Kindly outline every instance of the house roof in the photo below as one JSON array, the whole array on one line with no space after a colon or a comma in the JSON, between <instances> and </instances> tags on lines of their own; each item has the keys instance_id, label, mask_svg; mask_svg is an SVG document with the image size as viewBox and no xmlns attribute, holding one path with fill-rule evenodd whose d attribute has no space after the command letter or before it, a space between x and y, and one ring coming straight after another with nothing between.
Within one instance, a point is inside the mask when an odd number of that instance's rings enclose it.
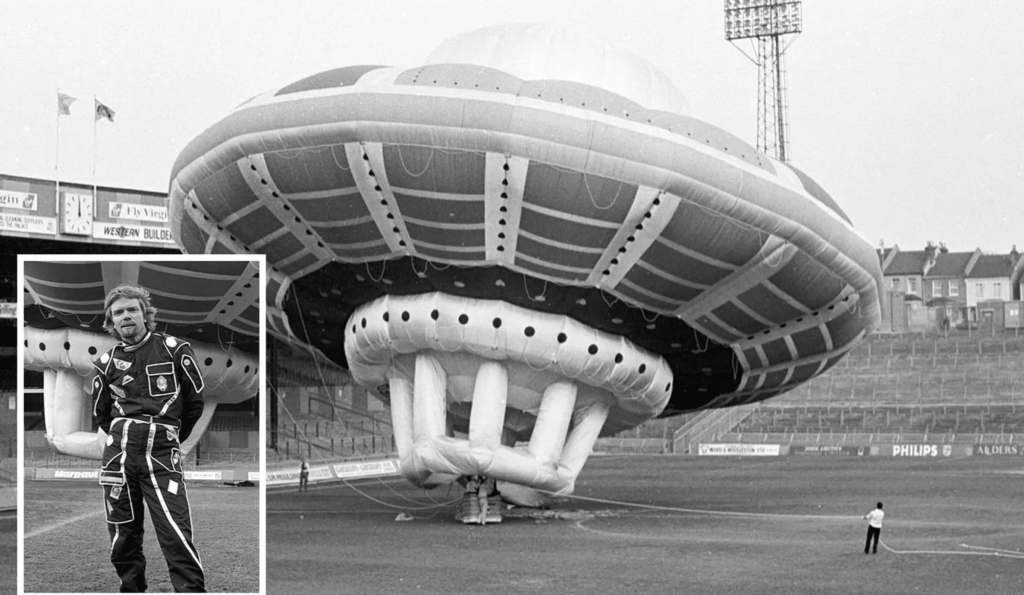
<instances>
[{"instance_id":1,"label":"house roof","mask_svg":"<svg viewBox=\"0 0 1024 595\"><path fill-rule=\"evenodd\" d=\"M976 263L966 275L967 278L1010 278L1014 268L1014 262L1009 255L1003 254L981 254Z\"/></svg>"},{"instance_id":2,"label":"house roof","mask_svg":"<svg viewBox=\"0 0 1024 595\"><path fill-rule=\"evenodd\" d=\"M941 277L959 277L963 276L973 252L951 252L945 253L939 252L936 256L936 261L934 266L930 268L925 276L926 278Z\"/></svg>"},{"instance_id":3,"label":"house roof","mask_svg":"<svg viewBox=\"0 0 1024 595\"><path fill-rule=\"evenodd\" d=\"M895 254L888 266L882 273L887 276L894 275L918 275L922 274L926 257L925 251L901 251Z\"/></svg>"}]
</instances>

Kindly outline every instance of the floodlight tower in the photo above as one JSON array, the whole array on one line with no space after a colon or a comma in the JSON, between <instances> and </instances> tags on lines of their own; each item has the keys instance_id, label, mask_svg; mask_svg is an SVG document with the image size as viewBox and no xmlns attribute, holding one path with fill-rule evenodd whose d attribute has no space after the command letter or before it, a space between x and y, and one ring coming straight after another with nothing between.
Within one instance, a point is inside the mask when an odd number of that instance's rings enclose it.
<instances>
[{"instance_id":1,"label":"floodlight tower","mask_svg":"<svg viewBox=\"0 0 1024 595\"><path fill-rule=\"evenodd\" d=\"M787 103L785 97L786 84L785 51L802 29L801 0L725 0L725 38L735 46L734 39L752 39L753 56L736 46L746 56L758 66L758 126L757 149L784 162L788 161ZM787 42L784 38L788 35L795 35Z\"/></svg>"}]
</instances>

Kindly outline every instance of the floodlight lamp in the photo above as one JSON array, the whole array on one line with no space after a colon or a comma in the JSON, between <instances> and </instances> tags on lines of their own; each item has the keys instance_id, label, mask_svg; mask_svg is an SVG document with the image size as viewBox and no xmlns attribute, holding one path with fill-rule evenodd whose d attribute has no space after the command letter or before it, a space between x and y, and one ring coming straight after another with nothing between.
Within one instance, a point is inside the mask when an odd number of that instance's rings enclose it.
<instances>
[{"instance_id":1,"label":"floodlight lamp","mask_svg":"<svg viewBox=\"0 0 1024 595\"><path fill-rule=\"evenodd\" d=\"M801 12L800 0L725 0L725 31L727 40L757 37L768 37L801 32L800 16Z\"/></svg>"}]
</instances>

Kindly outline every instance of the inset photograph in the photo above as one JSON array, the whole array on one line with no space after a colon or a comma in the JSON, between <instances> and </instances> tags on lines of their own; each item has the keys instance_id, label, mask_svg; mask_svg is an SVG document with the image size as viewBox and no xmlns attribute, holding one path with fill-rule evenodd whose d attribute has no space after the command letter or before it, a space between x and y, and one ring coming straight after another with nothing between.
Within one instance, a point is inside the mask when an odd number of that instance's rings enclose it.
<instances>
[{"instance_id":1,"label":"inset photograph","mask_svg":"<svg viewBox=\"0 0 1024 595\"><path fill-rule=\"evenodd\" d=\"M17 392L17 352L15 339L16 335L17 309L16 279L13 267L9 270L0 263L0 594L15 593L17 588Z\"/></svg>"},{"instance_id":2,"label":"inset photograph","mask_svg":"<svg viewBox=\"0 0 1024 595\"><path fill-rule=\"evenodd\" d=\"M22 301L24 390L23 584L25 592L258 592L260 572L260 393L263 257L108 256L91 255L85 259L66 256L19 256Z\"/></svg>"}]
</instances>

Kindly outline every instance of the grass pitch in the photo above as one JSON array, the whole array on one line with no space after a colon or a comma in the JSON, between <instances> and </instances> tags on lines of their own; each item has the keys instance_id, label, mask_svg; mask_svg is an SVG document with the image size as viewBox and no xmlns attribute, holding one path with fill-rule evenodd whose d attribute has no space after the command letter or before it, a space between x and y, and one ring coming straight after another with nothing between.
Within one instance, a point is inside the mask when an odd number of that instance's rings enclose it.
<instances>
[{"instance_id":1,"label":"grass pitch","mask_svg":"<svg viewBox=\"0 0 1024 595\"><path fill-rule=\"evenodd\" d=\"M441 504L460 497L460 489L423 491L400 479L372 480L346 485L315 486L309 493L267 492L268 593L532 593L717 594L728 593L797 594L845 593L889 595L907 593L1020 594L1024 586L1024 459L913 460L868 457L704 458L637 456L593 456L578 480L575 498L561 499L551 511L538 512L515 511L500 525L464 526L454 521L455 504ZM886 516L879 555L863 555L866 522L861 519L881 499L885 504ZM395 522L401 511L413 515L411 522Z\"/></svg>"},{"instance_id":2,"label":"grass pitch","mask_svg":"<svg viewBox=\"0 0 1024 595\"><path fill-rule=\"evenodd\" d=\"M17 566L16 562L17 550L17 516L15 511L0 514L0 595L13 594L17 592Z\"/></svg>"},{"instance_id":3,"label":"grass pitch","mask_svg":"<svg viewBox=\"0 0 1024 595\"><path fill-rule=\"evenodd\" d=\"M110 542L103 514L101 488L94 482L26 481L24 489L24 591L29 592L117 592L119 584L115 571L109 560ZM188 489L193 519L194 542L202 558L208 592L255 593L259 591L260 552L259 547L259 493L257 488L237 488L190 483ZM144 552L147 559L147 577L151 592L173 592L166 567L147 508Z\"/></svg>"}]
</instances>

